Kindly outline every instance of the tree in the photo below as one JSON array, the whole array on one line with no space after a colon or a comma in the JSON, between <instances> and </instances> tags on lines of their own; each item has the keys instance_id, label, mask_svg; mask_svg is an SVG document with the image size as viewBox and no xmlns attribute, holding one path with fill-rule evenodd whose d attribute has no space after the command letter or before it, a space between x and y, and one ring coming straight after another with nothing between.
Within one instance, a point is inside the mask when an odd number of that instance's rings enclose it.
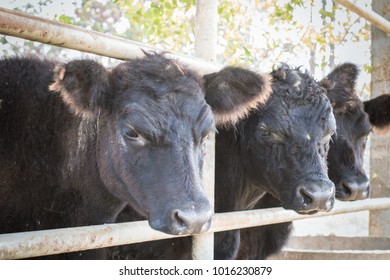
<instances>
[{"instance_id":1,"label":"tree","mask_svg":"<svg viewBox=\"0 0 390 280\"><path fill-rule=\"evenodd\" d=\"M244 1L226 0L218 0L219 7L217 62L227 64L234 64L269 72L274 63L279 61L294 62L304 65L309 65L312 74L329 72L337 62L337 50L346 43L366 41L370 39L370 31L367 23L354 14L331 1L275 0L248 0ZM158 48L190 55L195 55L194 45L196 0L74 0L74 11L71 15L64 13L53 15L53 19L153 45ZM22 52L48 53L57 56L66 54L60 48L55 51L43 49L41 44L25 42L23 46L10 44L9 38L2 37L0 41L8 46L7 53ZM25 4L14 8L33 14L41 15L44 8L55 5L59 1L47 0L36 0L34 4ZM370 69L368 60L365 69ZM9 4L16 0L8 0ZM8 6L2 2L1 6Z\"/></svg>"}]
</instances>

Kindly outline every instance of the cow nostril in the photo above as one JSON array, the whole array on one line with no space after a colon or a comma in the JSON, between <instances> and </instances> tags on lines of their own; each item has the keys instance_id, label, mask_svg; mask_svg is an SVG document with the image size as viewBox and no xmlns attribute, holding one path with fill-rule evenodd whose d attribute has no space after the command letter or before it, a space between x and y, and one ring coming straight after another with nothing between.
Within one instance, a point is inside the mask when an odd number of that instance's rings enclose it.
<instances>
[{"instance_id":1,"label":"cow nostril","mask_svg":"<svg viewBox=\"0 0 390 280\"><path fill-rule=\"evenodd\" d=\"M185 217L184 217L182 212L179 210L173 210L172 217L172 221L175 228L179 230L179 231L184 230L187 228L187 222L185 221Z\"/></svg>"},{"instance_id":2,"label":"cow nostril","mask_svg":"<svg viewBox=\"0 0 390 280\"><path fill-rule=\"evenodd\" d=\"M179 211L181 210L174 210L173 213L173 223L177 226L178 226L183 229L187 227L187 224L183 218L183 216L181 212Z\"/></svg>"},{"instance_id":3,"label":"cow nostril","mask_svg":"<svg viewBox=\"0 0 390 280\"><path fill-rule=\"evenodd\" d=\"M341 184L343 192L346 197L350 197L352 195L352 191L351 187L346 183L344 182Z\"/></svg>"},{"instance_id":4,"label":"cow nostril","mask_svg":"<svg viewBox=\"0 0 390 280\"><path fill-rule=\"evenodd\" d=\"M300 206L298 212L302 213L309 214L321 211L328 211L333 208L334 200L334 185L327 182L321 183L305 186L301 186L297 191L297 196Z\"/></svg>"},{"instance_id":5,"label":"cow nostril","mask_svg":"<svg viewBox=\"0 0 390 280\"><path fill-rule=\"evenodd\" d=\"M337 193L338 195L338 199L343 200L353 201L354 200L359 200L367 198L369 193L369 180L366 180L361 182L357 181L358 182L354 181L350 182L351 181L342 182L339 187L340 191L339 189Z\"/></svg>"},{"instance_id":6,"label":"cow nostril","mask_svg":"<svg viewBox=\"0 0 390 280\"><path fill-rule=\"evenodd\" d=\"M303 200L303 203L306 207L307 206L313 203L313 199L311 195L307 192L306 192L305 188L301 188L299 191L299 193Z\"/></svg>"},{"instance_id":7,"label":"cow nostril","mask_svg":"<svg viewBox=\"0 0 390 280\"><path fill-rule=\"evenodd\" d=\"M210 222L212 211L202 211L198 209L198 212L191 208L192 209L176 209L172 210L170 225L171 223L171 233L178 235L185 234L190 234L203 232L207 230L210 226Z\"/></svg>"}]
</instances>

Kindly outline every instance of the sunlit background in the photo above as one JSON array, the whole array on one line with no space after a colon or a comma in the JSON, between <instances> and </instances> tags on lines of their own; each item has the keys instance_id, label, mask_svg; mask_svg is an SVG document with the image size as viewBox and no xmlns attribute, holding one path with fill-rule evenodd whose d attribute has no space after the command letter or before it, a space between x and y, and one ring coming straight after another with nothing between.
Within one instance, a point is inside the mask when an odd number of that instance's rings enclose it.
<instances>
[{"instance_id":1,"label":"sunlit background","mask_svg":"<svg viewBox=\"0 0 390 280\"><path fill-rule=\"evenodd\" d=\"M349 60L361 66L361 75L358 81L358 91L364 99L369 95L370 71L370 27L366 21L333 1L325 0L304 1L300 0L218 0L218 34L217 63L239 65L269 73L274 63L283 61L296 66L304 66L319 80L338 64ZM194 56L196 0L119 0L115 1L103 0L1 0L0 7L17 10L41 17L79 26L146 43L158 48ZM0 54L5 55L32 53L59 58L67 58L86 55L78 52L53 47L16 38L1 36L0 41ZM363 7L371 7L371 0L359 0L358 4Z\"/></svg>"}]
</instances>

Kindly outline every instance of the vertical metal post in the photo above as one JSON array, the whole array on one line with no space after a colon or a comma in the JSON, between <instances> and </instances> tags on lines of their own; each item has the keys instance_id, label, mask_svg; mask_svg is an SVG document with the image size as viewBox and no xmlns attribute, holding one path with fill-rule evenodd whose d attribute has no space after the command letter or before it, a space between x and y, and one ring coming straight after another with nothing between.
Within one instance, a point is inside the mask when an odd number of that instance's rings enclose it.
<instances>
[{"instance_id":1,"label":"vertical metal post","mask_svg":"<svg viewBox=\"0 0 390 280\"><path fill-rule=\"evenodd\" d=\"M197 0L196 20L195 47L196 56L211 62L216 60L217 32L217 23L218 15L217 10L218 0ZM204 163L203 172L205 188L212 205L214 205L214 182L215 160L215 135L211 135L206 144L206 157ZM204 260L208 259L212 261L214 253L214 234L212 233L200 234L202 235L193 236L192 249L192 253L193 259Z\"/></svg>"},{"instance_id":2,"label":"vertical metal post","mask_svg":"<svg viewBox=\"0 0 390 280\"><path fill-rule=\"evenodd\" d=\"M371 173L371 197L390 197L390 138L387 136L373 134L371 140L370 175ZM376 27L372 26L372 48L371 52L372 60L372 79L371 83L372 91L372 98L382 94L390 94L390 71L389 73L390 58L388 54L390 53L390 39L387 34L380 30ZM373 236L390 236L390 210L371 210L369 220L369 234ZM390 6L388 0L376 0L372 2L372 9L379 14L390 20Z\"/></svg>"}]
</instances>

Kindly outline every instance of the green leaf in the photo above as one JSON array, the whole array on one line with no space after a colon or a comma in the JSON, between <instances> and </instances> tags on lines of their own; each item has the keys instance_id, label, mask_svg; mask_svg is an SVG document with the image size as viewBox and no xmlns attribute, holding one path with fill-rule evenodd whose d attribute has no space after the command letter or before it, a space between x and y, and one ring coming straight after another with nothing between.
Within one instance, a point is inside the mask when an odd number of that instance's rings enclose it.
<instances>
[{"instance_id":1,"label":"green leaf","mask_svg":"<svg viewBox=\"0 0 390 280\"><path fill-rule=\"evenodd\" d=\"M252 56L251 52L245 47L243 47L245 54L245 55L249 57Z\"/></svg>"},{"instance_id":2,"label":"green leaf","mask_svg":"<svg viewBox=\"0 0 390 280\"><path fill-rule=\"evenodd\" d=\"M336 14L332 11L320 10L319 13L323 16L327 17L331 19L334 19L335 15Z\"/></svg>"},{"instance_id":3,"label":"green leaf","mask_svg":"<svg viewBox=\"0 0 390 280\"><path fill-rule=\"evenodd\" d=\"M63 23L70 24L74 24L74 19L71 17L67 16L63 14L59 16L59 21Z\"/></svg>"},{"instance_id":4,"label":"green leaf","mask_svg":"<svg viewBox=\"0 0 390 280\"><path fill-rule=\"evenodd\" d=\"M291 0L291 4L292 4L302 7L304 5L303 0Z\"/></svg>"},{"instance_id":5,"label":"green leaf","mask_svg":"<svg viewBox=\"0 0 390 280\"><path fill-rule=\"evenodd\" d=\"M374 68L370 65L364 65L363 68L367 73L371 74L373 69Z\"/></svg>"}]
</instances>

